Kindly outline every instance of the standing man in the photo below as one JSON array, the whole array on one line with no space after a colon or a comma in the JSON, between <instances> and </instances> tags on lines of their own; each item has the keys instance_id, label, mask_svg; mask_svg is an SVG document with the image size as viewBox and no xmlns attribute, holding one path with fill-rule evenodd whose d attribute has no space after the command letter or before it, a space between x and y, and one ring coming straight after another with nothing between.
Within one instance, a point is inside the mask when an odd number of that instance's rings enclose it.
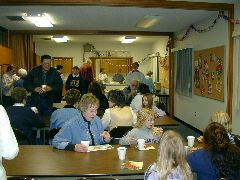
<instances>
[{"instance_id":1,"label":"standing man","mask_svg":"<svg viewBox=\"0 0 240 180\"><path fill-rule=\"evenodd\" d=\"M129 72L126 78L126 82L128 86L129 85L131 81L131 80L136 79L134 80L138 80L139 83L144 83L145 79L145 77L143 73L138 70L139 66L138 62L134 62L132 65L132 68L133 70Z\"/></svg>"},{"instance_id":2,"label":"standing man","mask_svg":"<svg viewBox=\"0 0 240 180\"><path fill-rule=\"evenodd\" d=\"M82 93L82 87L81 89L83 81L83 80L79 73L79 68L78 66L74 66L72 69L72 73L68 76L65 87L66 91L67 91L73 88L73 89L77 89L78 90Z\"/></svg>"},{"instance_id":3,"label":"standing man","mask_svg":"<svg viewBox=\"0 0 240 180\"><path fill-rule=\"evenodd\" d=\"M42 57L41 55L41 65L38 66L33 68L26 77L24 82L24 86L27 90L27 91L31 92L31 98L30 96L29 106L33 107L37 107L40 113L40 115L45 116L51 116L52 110L51 110L53 102L55 99L55 95L62 87L62 81L60 76L58 72L55 68L51 67L51 56L47 55L43 55Z\"/></svg>"}]
</instances>

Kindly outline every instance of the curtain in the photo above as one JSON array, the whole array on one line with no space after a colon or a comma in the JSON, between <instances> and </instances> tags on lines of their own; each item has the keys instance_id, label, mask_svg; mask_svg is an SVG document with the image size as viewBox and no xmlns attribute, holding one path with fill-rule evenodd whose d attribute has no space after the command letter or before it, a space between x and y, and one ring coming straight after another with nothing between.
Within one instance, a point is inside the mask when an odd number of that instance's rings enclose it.
<instances>
[{"instance_id":1,"label":"curtain","mask_svg":"<svg viewBox=\"0 0 240 180\"><path fill-rule=\"evenodd\" d=\"M14 53L14 61L13 63L19 68L23 68L27 70L28 71L34 66L33 61L34 46L33 45L33 38L32 34L14 34L10 36L10 47L13 49Z\"/></svg>"},{"instance_id":2,"label":"curtain","mask_svg":"<svg viewBox=\"0 0 240 180\"><path fill-rule=\"evenodd\" d=\"M234 109L239 110L240 110L240 81L239 83L240 79L240 37L235 37L234 40L234 45L235 43L234 48L235 46L234 53L235 70L235 78L236 78L234 83L235 83L234 87L234 91L236 99L233 101L235 101L234 105Z\"/></svg>"},{"instance_id":3,"label":"curtain","mask_svg":"<svg viewBox=\"0 0 240 180\"><path fill-rule=\"evenodd\" d=\"M180 50L175 52L175 56L176 74L176 85L175 90L178 94L190 97L192 96L192 74L193 50L192 48L188 48L186 49Z\"/></svg>"}]
</instances>

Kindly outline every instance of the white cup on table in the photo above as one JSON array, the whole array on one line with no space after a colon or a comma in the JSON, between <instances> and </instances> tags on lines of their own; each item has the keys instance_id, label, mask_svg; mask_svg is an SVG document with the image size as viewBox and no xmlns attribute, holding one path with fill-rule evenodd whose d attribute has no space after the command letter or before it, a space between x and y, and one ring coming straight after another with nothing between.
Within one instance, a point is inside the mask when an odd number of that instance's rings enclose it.
<instances>
[{"instance_id":1,"label":"white cup on table","mask_svg":"<svg viewBox=\"0 0 240 180\"><path fill-rule=\"evenodd\" d=\"M123 161L124 160L125 160L126 153L126 149L128 148L124 147L118 147L117 150L118 150L118 154L119 160Z\"/></svg>"},{"instance_id":2,"label":"white cup on table","mask_svg":"<svg viewBox=\"0 0 240 180\"><path fill-rule=\"evenodd\" d=\"M90 142L91 141L81 141L81 144L87 147L88 149Z\"/></svg>"},{"instance_id":3,"label":"white cup on table","mask_svg":"<svg viewBox=\"0 0 240 180\"><path fill-rule=\"evenodd\" d=\"M143 139L139 139L137 140L138 146L138 150L144 150L145 140Z\"/></svg>"},{"instance_id":4,"label":"white cup on table","mask_svg":"<svg viewBox=\"0 0 240 180\"><path fill-rule=\"evenodd\" d=\"M187 136L188 143L188 147L192 148L194 144L195 138L194 136Z\"/></svg>"}]
</instances>

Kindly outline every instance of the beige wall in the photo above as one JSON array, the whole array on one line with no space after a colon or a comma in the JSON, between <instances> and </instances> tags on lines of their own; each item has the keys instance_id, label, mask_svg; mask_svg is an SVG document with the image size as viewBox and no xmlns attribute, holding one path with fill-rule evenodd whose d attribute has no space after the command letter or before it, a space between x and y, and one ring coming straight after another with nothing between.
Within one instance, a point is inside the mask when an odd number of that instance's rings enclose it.
<instances>
[{"instance_id":1,"label":"beige wall","mask_svg":"<svg viewBox=\"0 0 240 180\"><path fill-rule=\"evenodd\" d=\"M189 124L199 129L199 130L203 130L206 126L208 124L208 120L211 114L216 111L226 111L227 90L226 85L227 84L226 77L227 61L226 59L228 52L225 51L225 58L224 63L225 67L224 76L224 86L225 84L224 91L225 96L224 98L224 102L219 101L208 98L198 96L193 94L191 98L179 95L175 93L174 106L175 116ZM227 21L220 19L213 29L211 31L204 33L199 33L191 31L188 37L183 41L176 41L176 48L183 48L186 46L192 46L195 50L199 50L219 46L223 45L227 48ZM198 24L195 25L198 27L206 27L210 25L213 20L217 17L217 13L216 16L210 17ZM182 37L186 30L182 30L184 31L177 33L177 37Z\"/></svg>"}]
</instances>

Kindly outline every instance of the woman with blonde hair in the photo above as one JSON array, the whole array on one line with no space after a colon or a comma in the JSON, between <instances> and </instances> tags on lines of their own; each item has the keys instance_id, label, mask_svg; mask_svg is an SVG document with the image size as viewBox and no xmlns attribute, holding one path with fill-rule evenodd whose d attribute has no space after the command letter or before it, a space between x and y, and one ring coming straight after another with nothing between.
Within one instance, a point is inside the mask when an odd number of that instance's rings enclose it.
<instances>
[{"instance_id":1,"label":"woman with blonde hair","mask_svg":"<svg viewBox=\"0 0 240 180\"><path fill-rule=\"evenodd\" d=\"M130 131L128 132L126 136L122 137L119 142L122 146L123 145L137 144L137 140L140 139L145 139L145 143L149 144L158 143L160 140L163 130L164 129L155 127L154 126L155 113L150 109L143 108L138 114L136 124L132 127L135 127Z\"/></svg>"},{"instance_id":2,"label":"woman with blonde hair","mask_svg":"<svg viewBox=\"0 0 240 180\"><path fill-rule=\"evenodd\" d=\"M158 153L158 158L157 162L151 165L146 172L143 179L148 180L189 180L193 179L191 170L186 160L186 152L184 142L181 136L177 133L171 130L169 130L164 133L161 138Z\"/></svg>"}]
</instances>

